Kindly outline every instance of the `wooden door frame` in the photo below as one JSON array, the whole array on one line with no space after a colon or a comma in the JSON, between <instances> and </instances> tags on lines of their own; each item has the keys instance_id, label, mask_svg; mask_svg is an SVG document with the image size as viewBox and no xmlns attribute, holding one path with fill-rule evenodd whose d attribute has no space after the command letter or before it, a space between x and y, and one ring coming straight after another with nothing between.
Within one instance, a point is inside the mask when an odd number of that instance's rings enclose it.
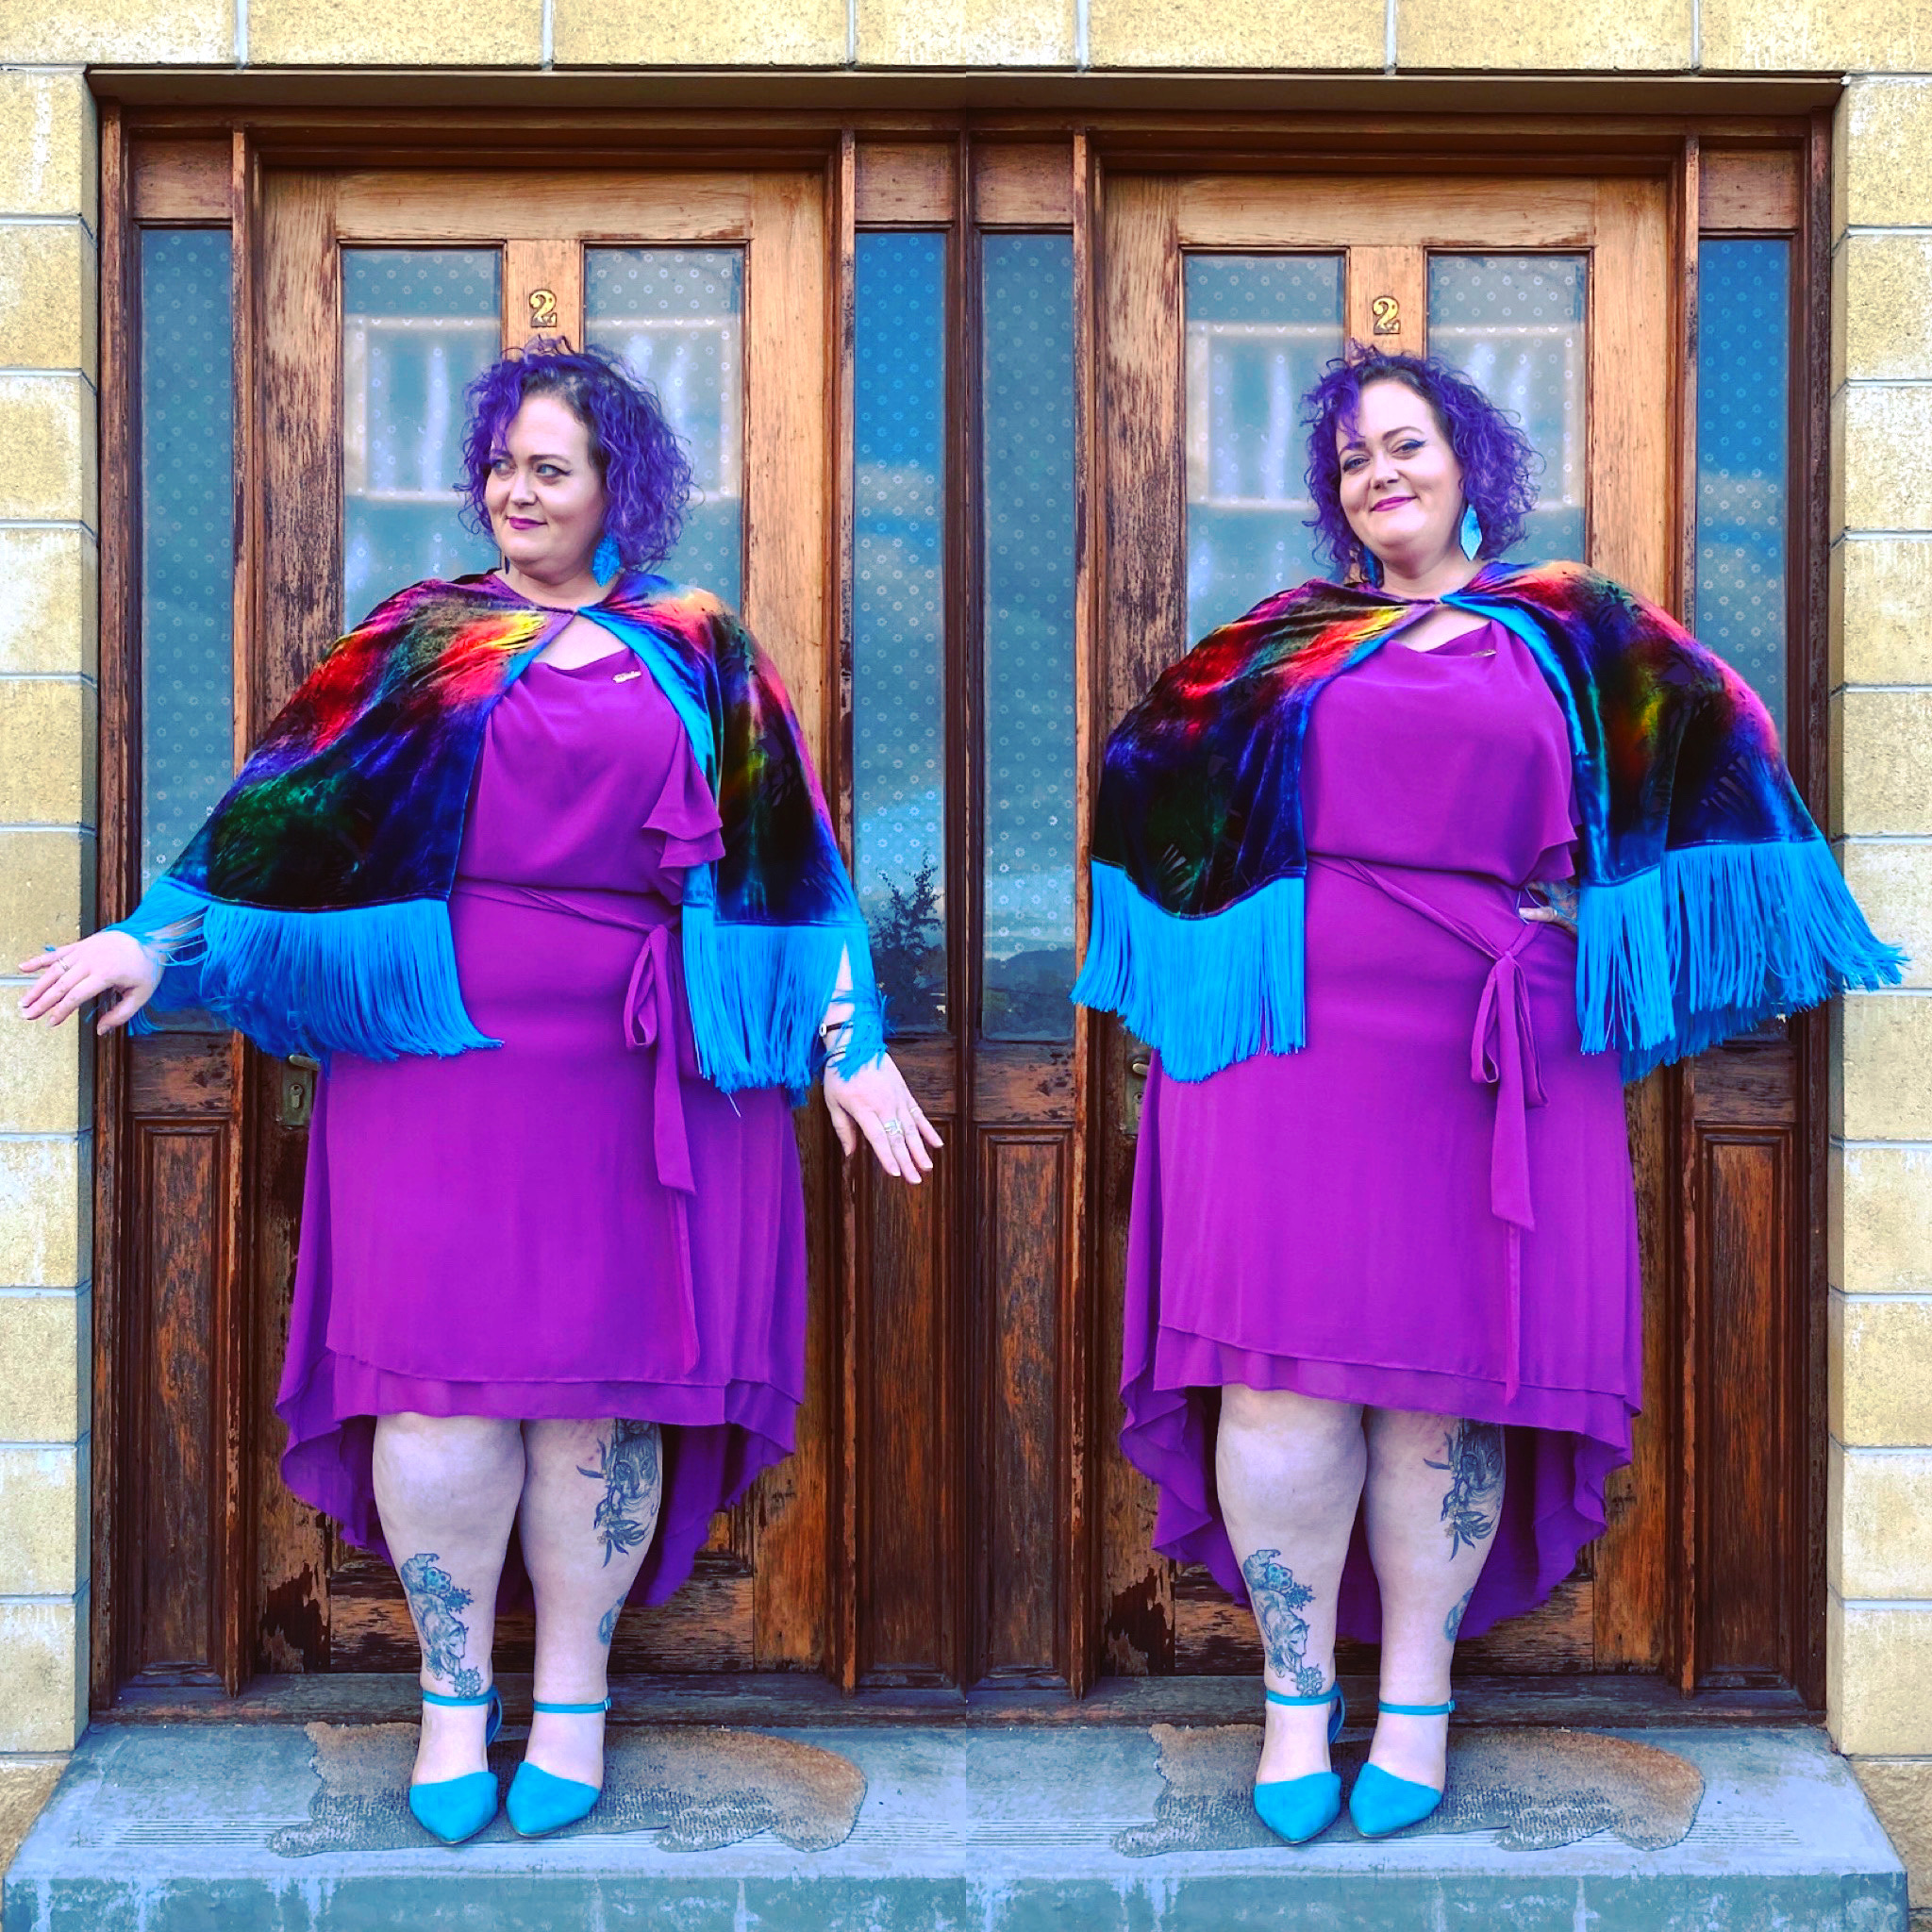
<instances>
[{"instance_id":1,"label":"wooden door frame","mask_svg":"<svg viewBox=\"0 0 1932 1932\"><path fill-rule=\"evenodd\" d=\"M833 269L834 449L850 446L851 229L857 148L876 141L952 144L962 160L981 143L1073 141L1076 374L1092 382L1098 199L1107 169L1198 168L1434 175L1529 166L1544 173L1644 174L1672 181L1682 223L1679 269L1690 263L1709 156L1795 152L1802 192L1794 212L1793 472L1790 653L1791 767L1815 816L1826 823L1829 266L1830 115L1505 114L1479 123L1453 114L824 112L806 108L575 114L450 108L401 117L380 109L125 108L107 100L102 110L102 594L100 906L105 919L128 908L137 864L140 719L134 397L136 219L233 225L238 352L253 353L253 235L261 169L268 164L474 166L477 147L516 140L521 164L683 169L735 164L824 167L840 243ZM265 1686L249 1692L241 1618L225 1613L218 1680L122 1691L128 1485L140 1478L125 1450L128 1391L140 1383L118 1302L131 1261L125 1216L129 1058L118 1035L97 1054L92 1684L95 1713L135 1716L225 1708L368 1711L388 1696L380 1686ZM1826 1019L1813 1014L1792 1028L1808 1104L1790 1228L1803 1290L1790 1310L1807 1368L1791 1492L1805 1521L1790 1613L1805 1640L1793 1692L1745 1685L1705 1691L1692 1706L1659 1700L1653 1682L1471 1686L1470 1707L1604 1722L1612 1708L1637 1721L1818 1709L1824 1704ZM1104 1668L1092 1524L1108 1365L1090 1357L1071 1378L1061 1432L1074 1530L1065 1576L1074 1641L1066 1676L1076 1698ZM245 1601L253 1571L245 1544L258 1478L238 1422L250 1404L245 1350L228 1353L218 1412L227 1416L211 1508L226 1523L230 1601ZM849 477L834 477L830 636L841 641L825 776L850 826ZM1210 1680L1117 1680L1075 1709L1100 1719L1222 1712L1228 1694ZM238 440L236 657L244 661L256 619L259 457L245 432ZM866 1691L837 1707L874 1714L1041 1714L1062 1708L1061 1696L1016 1689L932 1698ZM738 1681L652 1703L654 1714L824 1708L810 1682ZM845 1465L833 1497L834 1548L850 1550L855 1493L851 1334L828 1369ZM1685 1436L1691 1456L1670 1506L1683 1530L1680 1601L1688 1598L1702 1535L1694 1459L1698 1393L1693 1395ZM1093 625L1102 517L1086 493L1077 497L1076 610ZM1107 1074L1105 1028L1084 1026L1073 1055L1082 1145L1092 1136L1084 1098ZM136 142L179 143L180 166L137 210L131 152ZM1077 748L1091 787L1100 746L1091 664L1078 682ZM825 1181L844 1278L857 1234L854 1185ZM830 1596L827 1664L849 1685L853 1604ZM1682 1255L1672 1265L1687 1363L1702 1346ZM1687 1627L1668 1670L1684 1689L1698 1681L1694 1632ZM1099 1280L1100 1230L1088 1214L1076 1279ZM1076 433L1077 459L1091 477L1097 433L1091 392ZM1681 554L1690 555L1693 493L1685 486L1674 508ZM1689 1148L1696 1126L1681 1075L1669 1088ZM1684 300L1676 316L1680 362L1695 346L1695 314ZM1680 399L1679 448L1694 456L1694 423ZM233 1332L245 1335L246 1311L229 1291ZM1080 880L1076 918L1084 940L1088 888ZM230 1280L251 1273L238 1252Z\"/></svg>"}]
</instances>

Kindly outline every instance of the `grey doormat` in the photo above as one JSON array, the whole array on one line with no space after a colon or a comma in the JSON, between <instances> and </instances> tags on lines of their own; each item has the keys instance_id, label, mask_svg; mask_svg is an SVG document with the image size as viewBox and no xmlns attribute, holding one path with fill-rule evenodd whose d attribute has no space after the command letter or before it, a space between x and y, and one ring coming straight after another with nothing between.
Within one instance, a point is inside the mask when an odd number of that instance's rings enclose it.
<instances>
[{"instance_id":1,"label":"grey doormat","mask_svg":"<svg viewBox=\"0 0 1932 1932\"><path fill-rule=\"evenodd\" d=\"M798 1852L823 1852L842 1843L854 1829L867 1788L864 1776L850 1759L820 1746L761 1733L719 1727L625 1728L609 1734L603 1796L589 1818L558 1838L653 1832L661 1850L712 1852L769 1831ZM339 1725L318 1723L306 1726L322 1789L310 1801L308 1823L277 1830L268 1840L270 1851L291 1858L321 1853L418 1850L433 1842L408 1809L407 1788L418 1738L415 1724ZM499 1741L489 1756L506 1791L523 1745ZM503 1815L471 1843L516 1839Z\"/></svg>"},{"instance_id":2,"label":"grey doormat","mask_svg":"<svg viewBox=\"0 0 1932 1932\"><path fill-rule=\"evenodd\" d=\"M1677 1844L1690 1832L1705 1789L1698 1768L1677 1754L1623 1736L1549 1728L1451 1733L1447 1791L1441 1809L1407 1836L1496 1831L1501 1848L1521 1851L1559 1848L1609 1830L1633 1848L1657 1850ZM1252 1725L1184 1728L1163 1724L1152 1726L1164 1788L1153 1822L1116 1833L1112 1846L1124 1857L1146 1857L1178 1851L1260 1849L1279 1843L1255 1814L1251 1795L1262 1731ZM1364 1743L1339 1746L1333 1759L1346 1789L1367 1755ZM1345 1812L1330 1833L1344 1838L1357 1837Z\"/></svg>"}]
</instances>

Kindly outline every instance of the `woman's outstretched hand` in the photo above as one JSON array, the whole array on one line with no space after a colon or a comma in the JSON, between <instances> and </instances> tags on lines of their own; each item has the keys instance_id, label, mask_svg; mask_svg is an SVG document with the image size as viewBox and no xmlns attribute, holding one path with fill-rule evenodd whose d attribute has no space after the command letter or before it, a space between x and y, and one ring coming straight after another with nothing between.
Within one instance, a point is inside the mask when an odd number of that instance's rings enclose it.
<instances>
[{"instance_id":1,"label":"woman's outstretched hand","mask_svg":"<svg viewBox=\"0 0 1932 1932\"><path fill-rule=\"evenodd\" d=\"M129 932L104 929L77 941L49 949L20 963L19 971L34 976L35 982L22 1000L20 1011L28 1020L45 1019L49 1025L58 1025L87 1002L104 994L118 993L119 997L97 1015L96 1032L104 1034L129 1022L158 988L163 967Z\"/></svg>"},{"instance_id":2,"label":"woman's outstretched hand","mask_svg":"<svg viewBox=\"0 0 1932 1932\"><path fill-rule=\"evenodd\" d=\"M853 1155L862 1134L886 1172L915 1185L934 1165L928 1149L939 1149L942 1141L909 1092L891 1056L882 1056L846 1076L828 1064L823 1081L825 1103L845 1156Z\"/></svg>"}]
</instances>

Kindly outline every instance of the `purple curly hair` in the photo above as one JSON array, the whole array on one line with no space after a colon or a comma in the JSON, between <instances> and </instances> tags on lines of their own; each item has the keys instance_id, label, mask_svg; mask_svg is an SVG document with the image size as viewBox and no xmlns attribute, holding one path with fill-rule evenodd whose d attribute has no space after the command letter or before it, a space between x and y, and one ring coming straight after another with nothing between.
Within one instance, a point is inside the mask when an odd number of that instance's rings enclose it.
<instances>
[{"instance_id":1,"label":"purple curly hair","mask_svg":"<svg viewBox=\"0 0 1932 1932\"><path fill-rule=\"evenodd\" d=\"M678 540L692 482L691 467L653 391L616 358L596 348L575 350L561 338L509 351L474 380L465 391L471 413L463 442L462 523L487 539L491 531L483 497L494 453L525 399L554 394L587 426L591 456L607 491L606 537L615 543L625 567L657 563L669 555Z\"/></svg>"},{"instance_id":2,"label":"purple curly hair","mask_svg":"<svg viewBox=\"0 0 1932 1932\"><path fill-rule=\"evenodd\" d=\"M1466 500L1475 512L1481 534L1480 556L1500 556L1521 540L1537 493L1533 476L1542 461L1521 428L1465 375L1437 358L1383 352L1351 341L1343 357L1330 362L1302 402L1309 433L1307 479L1317 513L1307 524L1315 533L1315 547L1339 570L1347 571L1359 558L1362 547L1341 505L1338 430L1354 432L1363 388L1377 381L1398 381L1429 405L1461 469Z\"/></svg>"}]
</instances>

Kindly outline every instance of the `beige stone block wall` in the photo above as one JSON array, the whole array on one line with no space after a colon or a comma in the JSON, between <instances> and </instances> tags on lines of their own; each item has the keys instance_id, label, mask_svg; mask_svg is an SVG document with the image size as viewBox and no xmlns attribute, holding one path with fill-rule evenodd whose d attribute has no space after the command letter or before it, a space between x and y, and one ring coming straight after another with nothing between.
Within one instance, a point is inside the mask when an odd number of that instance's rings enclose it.
<instances>
[{"instance_id":1,"label":"beige stone block wall","mask_svg":"<svg viewBox=\"0 0 1932 1932\"><path fill-rule=\"evenodd\" d=\"M1692 63L1694 9L1690 0L1570 0L1564 5L1524 5L1522 0L1401 0L1396 9L1396 64L1399 69L1664 71L1686 68Z\"/></svg>"},{"instance_id":2,"label":"beige stone block wall","mask_svg":"<svg viewBox=\"0 0 1932 1932\"><path fill-rule=\"evenodd\" d=\"M1311 0L1291 7L1256 6L1249 0L1088 0L1088 54L1094 68L1379 69L1387 58L1387 8L1377 0Z\"/></svg>"},{"instance_id":3,"label":"beige stone block wall","mask_svg":"<svg viewBox=\"0 0 1932 1932\"><path fill-rule=\"evenodd\" d=\"M92 1035L76 1024L53 1034L15 1016L24 955L78 936L92 921L97 746L96 384L98 349L97 154L92 100L79 72L44 65L0 71L0 1752L67 1749L84 1725L89 1528L92 1189ZM0 18L0 60L220 60L233 57L233 23L226 0L77 0L55 9L12 8Z\"/></svg>"},{"instance_id":4,"label":"beige stone block wall","mask_svg":"<svg viewBox=\"0 0 1932 1932\"><path fill-rule=\"evenodd\" d=\"M858 58L861 65L897 67L1071 66L1074 58L1076 31L1074 0L955 0L937 8L927 0L862 0L858 18Z\"/></svg>"},{"instance_id":5,"label":"beige stone block wall","mask_svg":"<svg viewBox=\"0 0 1932 1932\"><path fill-rule=\"evenodd\" d=\"M1831 1286L1827 1558L1829 1720L1911 1869L1916 1901L1932 1898L1932 490L1914 450L1932 424L1932 250L1923 230L1932 220L1932 88L1918 78L1857 77L1847 89L1837 120L1833 276L1834 536L1831 659L1834 827L1846 874L1879 930L1916 955L1901 991L1848 998L1839 1029L1829 1245ZM1703 0L1706 61L1717 66L1908 68L1932 62L1932 12L1807 0L1774 8L1752 0Z\"/></svg>"},{"instance_id":6,"label":"beige stone block wall","mask_svg":"<svg viewBox=\"0 0 1932 1932\"><path fill-rule=\"evenodd\" d=\"M676 0L553 0L553 56L559 66L629 64L810 68L842 65L848 54L848 17L844 0L791 0L781 8L761 0L710 0L701 8Z\"/></svg>"},{"instance_id":7,"label":"beige stone block wall","mask_svg":"<svg viewBox=\"0 0 1932 1932\"><path fill-rule=\"evenodd\" d=\"M236 23L232 0L62 0L56 7L12 7L0 15L0 61L29 63L126 63L131 64L225 63L234 58Z\"/></svg>"},{"instance_id":8,"label":"beige stone block wall","mask_svg":"<svg viewBox=\"0 0 1932 1932\"><path fill-rule=\"evenodd\" d=\"M247 46L250 64L300 66L535 67L543 60L543 0L438 0L434 6L358 7L339 5L336 0L253 0L247 10Z\"/></svg>"}]
</instances>

